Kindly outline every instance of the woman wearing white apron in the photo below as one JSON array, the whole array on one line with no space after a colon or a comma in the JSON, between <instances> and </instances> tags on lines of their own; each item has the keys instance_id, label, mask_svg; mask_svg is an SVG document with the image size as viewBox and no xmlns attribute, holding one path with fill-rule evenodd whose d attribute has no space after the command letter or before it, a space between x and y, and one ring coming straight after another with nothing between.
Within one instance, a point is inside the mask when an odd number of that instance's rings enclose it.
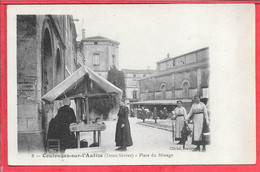
<instances>
[{"instance_id":1,"label":"woman wearing white apron","mask_svg":"<svg viewBox=\"0 0 260 172\"><path fill-rule=\"evenodd\" d=\"M204 103L200 102L200 96L197 95L193 98L195 99L195 103L192 106L189 113L186 118L186 120L189 120L192 116L192 119L194 123L193 131L193 135L192 144L197 145L197 146L194 151L200 151L200 145L204 145L203 146L202 150L205 151L206 149L205 145L203 142L202 135L203 131L203 127L210 124L206 106Z\"/></svg>"},{"instance_id":2,"label":"woman wearing white apron","mask_svg":"<svg viewBox=\"0 0 260 172\"><path fill-rule=\"evenodd\" d=\"M182 144L181 136L181 132L184 125L184 122L185 118L187 115L186 109L182 106L182 101L178 100L177 102L177 106L174 110L173 112L175 121L175 141L181 141L177 144Z\"/></svg>"}]
</instances>

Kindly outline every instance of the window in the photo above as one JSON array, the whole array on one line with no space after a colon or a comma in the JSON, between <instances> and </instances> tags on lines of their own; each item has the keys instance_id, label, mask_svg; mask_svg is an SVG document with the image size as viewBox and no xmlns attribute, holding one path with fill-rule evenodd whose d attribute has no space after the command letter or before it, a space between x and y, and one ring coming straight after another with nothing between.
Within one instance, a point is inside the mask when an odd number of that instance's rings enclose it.
<instances>
[{"instance_id":1,"label":"window","mask_svg":"<svg viewBox=\"0 0 260 172\"><path fill-rule=\"evenodd\" d=\"M137 98L137 91L133 91L133 98Z\"/></svg>"},{"instance_id":2,"label":"window","mask_svg":"<svg viewBox=\"0 0 260 172\"><path fill-rule=\"evenodd\" d=\"M186 62L187 64L196 62L196 53L191 53L193 54L186 55Z\"/></svg>"},{"instance_id":3,"label":"window","mask_svg":"<svg viewBox=\"0 0 260 172\"><path fill-rule=\"evenodd\" d=\"M145 100L149 100L149 90L147 89L145 89Z\"/></svg>"},{"instance_id":4,"label":"window","mask_svg":"<svg viewBox=\"0 0 260 172\"><path fill-rule=\"evenodd\" d=\"M174 58L172 62L173 64L171 65L175 66L175 60Z\"/></svg>"},{"instance_id":5,"label":"window","mask_svg":"<svg viewBox=\"0 0 260 172\"><path fill-rule=\"evenodd\" d=\"M166 85L167 84L163 83L161 85L161 99L166 99Z\"/></svg>"},{"instance_id":6,"label":"window","mask_svg":"<svg viewBox=\"0 0 260 172\"><path fill-rule=\"evenodd\" d=\"M115 66L116 64L116 62L115 55L112 55L112 65Z\"/></svg>"},{"instance_id":7,"label":"window","mask_svg":"<svg viewBox=\"0 0 260 172\"><path fill-rule=\"evenodd\" d=\"M62 70L61 58L59 49L57 49L56 58L56 85L60 83L63 79Z\"/></svg>"},{"instance_id":8,"label":"window","mask_svg":"<svg viewBox=\"0 0 260 172\"><path fill-rule=\"evenodd\" d=\"M99 66L100 64L100 59L99 54L93 54L93 65L95 66Z\"/></svg>"},{"instance_id":9,"label":"window","mask_svg":"<svg viewBox=\"0 0 260 172\"><path fill-rule=\"evenodd\" d=\"M144 75L143 73L143 77L146 77L145 73Z\"/></svg>"},{"instance_id":10,"label":"window","mask_svg":"<svg viewBox=\"0 0 260 172\"><path fill-rule=\"evenodd\" d=\"M160 64L160 70L166 70L167 68L167 63L165 62L161 63Z\"/></svg>"},{"instance_id":11,"label":"window","mask_svg":"<svg viewBox=\"0 0 260 172\"><path fill-rule=\"evenodd\" d=\"M136 76L134 73L133 77L135 78Z\"/></svg>"},{"instance_id":12,"label":"window","mask_svg":"<svg viewBox=\"0 0 260 172\"><path fill-rule=\"evenodd\" d=\"M95 45L99 44L97 43L99 42L94 42Z\"/></svg>"},{"instance_id":13,"label":"window","mask_svg":"<svg viewBox=\"0 0 260 172\"><path fill-rule=\"evenodd\" d=\"M182 98L189 98L189 89L190 85L189 81L185 80L186 81L183 81L182 85L183 91Z\"/></svg>"},{"instance_id":14,"label":"window","mask_svg":"<svg viewBox=\"0 0 260 172\"><path fill-rule=\"evenodd\" d=\"M133 80L133 86L137 86L137 81L135 80Z\"/></svg>"}]
</instances>

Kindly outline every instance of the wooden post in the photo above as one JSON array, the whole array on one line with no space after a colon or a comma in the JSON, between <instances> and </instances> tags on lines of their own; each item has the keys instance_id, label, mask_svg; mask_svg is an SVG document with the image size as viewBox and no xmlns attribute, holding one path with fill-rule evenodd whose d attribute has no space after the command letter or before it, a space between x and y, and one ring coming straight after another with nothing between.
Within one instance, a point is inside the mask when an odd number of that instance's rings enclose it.
<instances>
[{"instance_id":1,"label":"wooden post","mask_svg":"<svg viewBox=\"0 0 260 172\"><path fill-rule=\"evenodd\" d=\"M90 124L90 120L89 107L88 97L86 97L85 100L85 119L87 120L87 124Z\"/></svg>"},{"instance_id":2,"label":"wooden post","mask_svg":"<svg viewBox=\"0 0 260 172\"><path fill-rule=\"evenodd\" d=\"M82 121L81 115L82 117L81 112L81 99L77 98L75 98L76 110L76 121L79 122L80 122L81 119Z\"/></svg>"},{"instance_id":3,"label":"wooden post","mask_svg":"<svg viewBox=\"0 0 260 172\"><path fill-rule=\"evenodd\" d=\"M79 149L80 147L80 132L76 132L77 146Z\"/></svg>"},{"instance_id":4,"label":"wooden post","mask_svg":"<svg viewBox=\"0 0 260 172\"><path fill-rule=\"evenodd\" d=\"M96 131L93 131L93 142L96 143Z\"/></svg>"},{"instance_id":5,"label":"wooden post","mask_svg":"<svg viewBox=\"0 0 260 172\"><path fill-rule=\"evenodd\" d=\"M81 105L82 109L82 120L85 120L86 119L86 115L85 102L84 98L81 98L82 107Z\"/></svg>"},{"instance_id":6,"label":"wooden post","mask_svg":"<svg viewBox=\"0 0 260 172\"><path fill-rule=\"evenodd\" d=\"M101 131L98 131L98 145L101 146Z\"/></svg>"},{"instance_id":7,"label":"wooden post","mask_svg":"<svg viewBox=\"0 0 260 172\"><path fill-rule=\"evenodd\" d=\"M85 84L85 88L84 93L85 97L84 104L85 102L84 107L85 112L84 110L85 118L84 116L85 120L87 120L87 124L90 124L90 120L89 107L88 97L89 91L89 86L91 81L89 77L87 76L89 75L85 75L85 79L87 82Z\"/></svg>"}]
</instances>

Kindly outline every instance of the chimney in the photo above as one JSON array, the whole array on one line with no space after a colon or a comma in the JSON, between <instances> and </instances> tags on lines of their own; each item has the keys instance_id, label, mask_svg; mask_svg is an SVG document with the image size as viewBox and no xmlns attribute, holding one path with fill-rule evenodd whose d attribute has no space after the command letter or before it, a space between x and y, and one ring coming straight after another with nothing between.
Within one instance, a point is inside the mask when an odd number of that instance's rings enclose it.
<instances>
[{"instance_id":1,"label":"chimney","mask_svg":"<svg viewBox=\"0 0 260 172\"><path fill-rule=\"evenodd\" d=\"M85 39L86 37L85 29L82 29L82 39Z\"/></svg>"},{"instance_id":2,"label":"chimney","mask_svg":"<svg viewBox=\"0 0 260 172\"><path fill-rule=\"evenodd\" d=\"M167 57L168 58L170 58L170 54L168 52Z\"/></svg>"},{"instance_id":3,"label":"chimney","mask_svg":"<svg viewBox=\"0 0 260 172\"><path fill-rule=\"evenodd\" d=\"M150 66L149 67L148 65L147 70L150 70Z\"/></svg>"}]
</instances>

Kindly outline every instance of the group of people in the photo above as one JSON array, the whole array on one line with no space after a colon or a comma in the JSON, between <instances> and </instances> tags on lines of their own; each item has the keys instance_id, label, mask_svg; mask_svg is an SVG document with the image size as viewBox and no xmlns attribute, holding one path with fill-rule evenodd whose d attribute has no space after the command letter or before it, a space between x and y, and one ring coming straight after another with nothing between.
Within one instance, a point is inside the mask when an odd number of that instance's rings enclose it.
<instances>
[{"instance_id":1,"label":"group of people","mask_svg":"<svg viewBox=\"0 0 260 172\"><path fill-rule=\"evenodd\" d=\"M206 141L204 140L203 133L205 129L209 127L210 123L206 105L200 101L200 96L194 96L195 102L192 106L188 114L187 114L186 110L182 105L182 101L177 101L177 106L174 110L172 120L175 120L175 141L179 141L178 145L179 144L185 144L185 141L187 141L187 135L183 134L184 129L188 126L187 124L190 119L194 122L193 131L192 144L198 145L193 151L199 151L201 150L200 146L202 145L202 151L206 151ZM76 139L74 134L69 131L69 125L76 122L75 114L73 109L69 107L70 105L70 100L66 99L64 101L64 106L59 109L56 117L52 119L49 125L48 138L55 138L60 140L61 153L68 148L76 148ZM133 145L128 117L129 115L129 110L127 106L122 102L120 102L120 106L118 114L118 119L116 127L115 141L118 148L115 150L122 151L126 151L128 147ZM156 124L159 113L155 106L153 113L153 117ZM163 109L167 112L167 108Z\"/></svg>"},{"instance_id":2,"label":"group of people","mask_svg":"<svg viewBox=\"0 0 260 172\"><path fill-rule=\"evenodd\" d=\"M183 102L181 100L177 101L177 106L172 113L173 113L172 120L176 120L175 131L175 141L179 141L178 144L183 144L185 147L185 142L187 141L187 137L190 133L188 125L189 121L193 120L193 127L192 144L196 145L195 151L200 151L202 145L202 151L206 151L206 145L210 143L205 138L203 135L209 128L210 123L209 118L208 111L206 106L201 100L200 96L196 95L194 98L195 101L187 115L186 109L182 106ZM128 119L128 108L122 104L119 111L118 116L119 116L116 129L116 146L120 147L116 150L121 150L125 151L127 147L133 145L133 142L131 136L130 127ZM159 112L155 106L153 113L153 117L156 124ZM167 112L166 108L162 109ZM142 111L145 111L144 107Z\"/></svg>"},{"instance_id":3,"label":"group of people","mask_svg":"<svg viewBox=\"0 0 260 172\"><path fill-rule=\"evenodd\" d=\"M130 110L130 117L133 117L137 116L137 118L142 119L144 123L145 121L145 119L155 119L153 120L157 121L157 119L164 119L168 118L169 115L168 114L167 108L165 106L163 109L157 110L156 106L152 111L145 107L138 107L140 108L135 108ZM136 112L136 116L135 114Z\"/></svg>"},{"instance_id":4,"label":"group of people","mask_svg":"<svg viewBox=\"0 0 260 172\"><path fill-rule=\"evenodd\" d=\"M188 121L192 120L194 125L193 124L193 129L192 144L196 145L197 147L193 150L196 151L200 151L201 149L201 144L202 146L202 151L206 151L206 146L208 142L202 134L208 130L210 124L208 112L206 105L200 101L201 97L197 95L194 98L195 102L191 107L191 108L188 114L187 114L186 110L182 105L182 101L177 101L177 107L174 109L173 114L172 120L175 120L175 141L179 141L178 145L179 144L185 144L185 141L187 141L187 136L183 135L183 131L187 125Z\"/></svg>"},{"instance_id":5,"label":"group of people","mask_svg":"<svg viewBox=\"0 0 260 172\"><path fill-rule=\"evenodd\" d=\"M77 143L75 135L71 132L69 128L71 124L76 123L76 118L74 110L70 107L71 103L72 102L68 99L64 99L63 102L63 106L58 110L58 114L50 121L49 126L47 137L49 139L58 139L60 143L60 153L64 153L66 149L72 148L76 148L77 147ZM127 151L126 147L132 146L134 144L133 143L130 130L130 125L128 119L129 110L126 105L122 102L120 102L120 108L118 114L118 118L115 138L116 146L120 147L115 150L122 151ZM99 125L103 123L102 122L100 118L97 118L92 122Z\"/></svg>"}]
</instances>

